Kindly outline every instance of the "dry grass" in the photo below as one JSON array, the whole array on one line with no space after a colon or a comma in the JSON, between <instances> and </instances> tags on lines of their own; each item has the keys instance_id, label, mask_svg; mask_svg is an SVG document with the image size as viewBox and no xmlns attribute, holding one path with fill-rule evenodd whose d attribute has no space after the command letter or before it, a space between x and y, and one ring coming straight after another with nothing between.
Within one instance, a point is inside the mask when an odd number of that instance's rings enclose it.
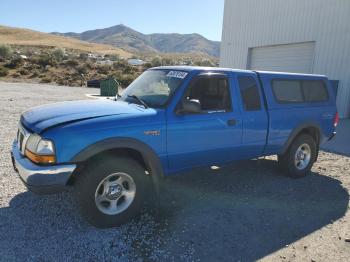
<instances>
[{"instance_id":1,"label":"dry grass","mask_svg":"<svg viewBox=\"0 0 350 262\"><path fill-rule=\"evenodd\" d=\"M91 52L105 54L117 54L120 56L127 58L131 57L131 54L121 49L117 48L107 45L90 43L66 37L58 36L26 29L16 28L4 26L0 26L0 44L31 46L56 47L78 50L86 52Z\"/></svg>"}]
</instances>

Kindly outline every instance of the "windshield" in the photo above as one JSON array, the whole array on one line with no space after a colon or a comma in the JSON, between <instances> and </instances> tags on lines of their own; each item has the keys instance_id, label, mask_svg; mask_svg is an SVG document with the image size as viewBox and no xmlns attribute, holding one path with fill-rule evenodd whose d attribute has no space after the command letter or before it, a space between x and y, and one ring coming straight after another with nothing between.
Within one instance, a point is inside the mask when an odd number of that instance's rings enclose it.
<instances>
[{"instance_id":1,"label":"windshield","mask_svg":"<svg viewBox=\"0 0 350 262\"><path fill-rule=\"evenodd\" d=\"M138 100L141 100L150 107L159 108L165 106L169 99L176 90L182 83L184 79L188 73L187 72L172 70L148 70L141 75L133 82L132 82L122 94L120 100L132 103L136 103L141 104ZM137 99L134 99L136 95Z\"/></svg>"}]
</instances>

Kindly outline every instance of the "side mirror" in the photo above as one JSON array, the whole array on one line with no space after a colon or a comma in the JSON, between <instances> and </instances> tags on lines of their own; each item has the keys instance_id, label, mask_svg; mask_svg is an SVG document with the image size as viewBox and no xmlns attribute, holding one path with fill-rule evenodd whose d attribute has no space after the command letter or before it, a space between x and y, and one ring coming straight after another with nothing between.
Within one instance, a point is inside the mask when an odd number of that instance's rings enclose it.
<instances>
[{"instance_id":1,"label":"side mirror","mask_svg":"<svg viewBox=\"0 0 350 262\"><path fill-rule=\"evenodd\" d=\"M201 106L199 101L191 100L183 100L180 107L178 109L176 113L179 114L196 114L201 113Z\"/></svg>"}]
</instances>

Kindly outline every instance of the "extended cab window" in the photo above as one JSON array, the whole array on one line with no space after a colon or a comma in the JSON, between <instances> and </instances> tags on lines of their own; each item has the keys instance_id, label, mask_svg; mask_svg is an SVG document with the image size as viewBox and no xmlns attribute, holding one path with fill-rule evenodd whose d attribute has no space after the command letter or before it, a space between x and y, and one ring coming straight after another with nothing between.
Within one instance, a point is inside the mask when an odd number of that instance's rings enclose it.
<instances>
[{"instance_id":1,"label":"extended cab window","mask_svg":"<svg viewBox=\"0 0 350 262\"><path fill-rule=\"evenodd\" d=\"M249 76L242 76L238 78L238 79L240 91L244 106L244 110L247 111L256 111L261 109L260 97L257 84L255 79L253 77Z\"/></svg>"},{"instance_id":2,"label":"extended cab window","mask_svg":"<svg viewBox=\"0 0 350 262\"><path fill-rule=\"evenodd\" d=\"M232 110L231 99L228 80L224 77L219 77L212 76L208 77L200 77L194 81L186 91L184 99L186 100L190 100L199 102L201 109L202 113L227 112Z\"/></svg>"}]
</instances>

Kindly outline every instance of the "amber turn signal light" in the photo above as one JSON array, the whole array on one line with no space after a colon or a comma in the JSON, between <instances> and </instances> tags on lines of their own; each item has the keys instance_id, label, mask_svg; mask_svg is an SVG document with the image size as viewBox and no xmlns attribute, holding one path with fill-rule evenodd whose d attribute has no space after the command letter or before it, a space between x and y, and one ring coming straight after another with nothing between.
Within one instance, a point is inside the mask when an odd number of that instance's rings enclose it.
<instances>
[{"instance_id":1,"label":"amber turn signal light","mask_svg":"<svg viewBox=\"0 0 350 262\"><path fill-rule=\"evenodd\" d=\"M32 161L33 162L39 164L50 164L55 163L55 156L53 155L38 155L26 149L25 152L26 157Z\"/></svg>"}]
</instances>

